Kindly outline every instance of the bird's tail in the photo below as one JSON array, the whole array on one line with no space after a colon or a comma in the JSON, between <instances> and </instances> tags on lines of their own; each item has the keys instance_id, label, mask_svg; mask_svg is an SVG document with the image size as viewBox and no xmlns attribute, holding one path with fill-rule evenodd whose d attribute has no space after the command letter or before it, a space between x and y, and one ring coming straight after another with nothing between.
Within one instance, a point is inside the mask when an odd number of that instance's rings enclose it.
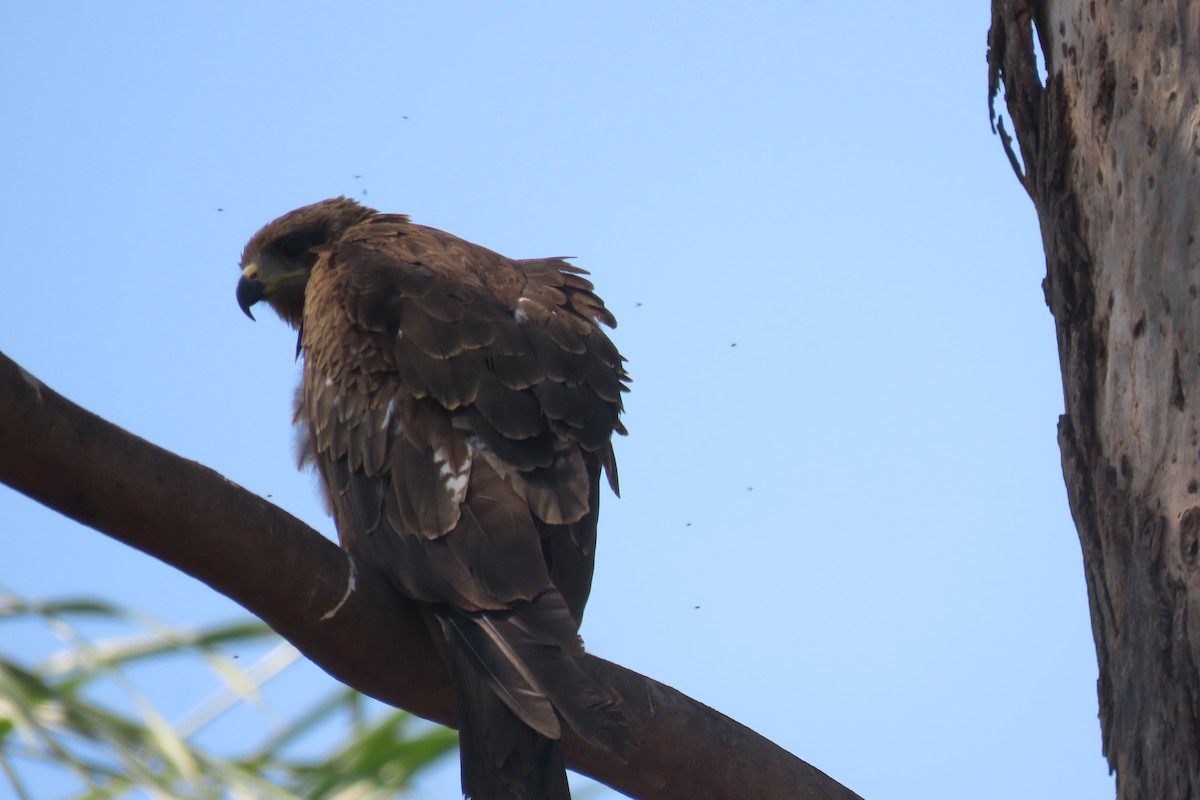
<instances>
[{"instance_id":1,"label":"bird's tail","mask_svg":"<svg viewBox=\"0 0 1200 800\"><path fill-rule=\"evenodd\" d=\"M551 588L532 603L522 603L510 611L473 613L445 610L436 613L444 634L453 677L459 722L463 791L474 800L569 800L562 746L563 722L595 746L620 756L631 741L618 707L619 697L592 677L582 665L582 650L573 621L560 594Z\"/></svg>"},{"instance_id":2,"label":"bird's tail","mask_svg":"<svg viewBox=\"0 0 1200 800\"><path fill-rule=\"evenodd\" d=\"M458 646L450 645L459 727L462 790L465 796L477 800L570 800L561 739L548 738L525 724L476 673L474 658Z\"/></svg>"}]
</instances>

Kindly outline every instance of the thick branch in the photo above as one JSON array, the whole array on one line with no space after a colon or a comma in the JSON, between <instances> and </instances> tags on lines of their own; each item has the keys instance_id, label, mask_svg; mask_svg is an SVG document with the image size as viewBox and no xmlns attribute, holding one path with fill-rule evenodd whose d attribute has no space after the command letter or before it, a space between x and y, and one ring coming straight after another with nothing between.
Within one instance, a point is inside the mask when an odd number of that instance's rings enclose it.
<instances>
[{"instance_id":1,"label":"thick branch","mask_svg":"<svg viewBox=\"0 0 1200 800\"><path fill-rule=\"evenodd\" d=\"M0 481L59 512L181 569L251 610L337 679L381 700L439 722L452 723L452 700L448 677L414 604L398 596L374 573L358 574L347 596L350 562L340 549L295 518L206 468L152 445L82 409L49 389L0 353ZM849 800L857 795L752 731L671 688L593 656L590 666L623 695L631 728L639 743L625 764L572 739L566 750L571 767L634 797L655 800L673 798L795 798Z\"/></svg>"}]
</instances>

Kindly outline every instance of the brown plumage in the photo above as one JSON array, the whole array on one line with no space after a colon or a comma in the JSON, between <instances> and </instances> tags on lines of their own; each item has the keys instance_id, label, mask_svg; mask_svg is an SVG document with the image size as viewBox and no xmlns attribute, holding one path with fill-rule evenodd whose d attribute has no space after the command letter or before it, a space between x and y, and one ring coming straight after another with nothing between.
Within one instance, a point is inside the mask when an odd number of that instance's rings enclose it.
<instances>
[{"instance_id":1,"label":"brown plumage","mask_svg":"<svg viewBox=\"0 0 1200 800\"><path fill-rule=\"evenodd\" d=\"M265 226L245 247L237 298L245 311L262 298L299 332L305 370L296 412L303 462L315 463L343 545L361 564L379 569L400 592L426 605L428 621L451 667L458 705L464 793L478 800L568 798L561 743L564 724L593 745L618 754L629 744L616 694L588 674L577 632L591 587L601 471L616 493L618 480L610 435L626 432L618 418L628 380L622 358L600 326L617 324L581 270L560 259L513 260L454 236L339 198L298 209Z\"/></svg>"}]
</instances>

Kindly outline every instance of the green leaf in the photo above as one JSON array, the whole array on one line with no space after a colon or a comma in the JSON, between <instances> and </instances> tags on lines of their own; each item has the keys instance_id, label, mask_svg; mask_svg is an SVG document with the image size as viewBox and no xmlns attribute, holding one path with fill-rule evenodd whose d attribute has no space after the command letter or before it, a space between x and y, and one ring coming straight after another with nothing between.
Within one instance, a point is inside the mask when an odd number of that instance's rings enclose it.
<instances>
[{"instance_id":1,"label":"green leaf","mask_svg":"<svg viewBox=\"0 0 1200 800\"><path fill-rule=\"evenodd\" d=\"M331 681L329 692L309 703L273 710L263 699L262 687L302 657L258 620L238 620L187 631L174 629L149 617L99 600L74 598L32 602L0 590L0 626L7 620L38 620L70 645L47 655L40 664L23 664L0 647L0 791L6 782L18 799L37 796L37 782L22 776L24 771L53 769L75 780L79 799L102 800L132 796L288 800L299 798L392 798L407 791L418 774L454 751L457 734L380 704ZM168 722L127 671L132 665L169 674L179 668L179 657L195 659L217 679L220 688L197 700L194 708L177 723ZM262 718L269 731L242 752L220 757L192 742L194 733L247 705ZM289 755L310 734L326 735L331 726L340 731L340 739L319 756L299 759ZM249 644L270 646L269 651L248 668L229 658L228 649ZM122 635L93 640L76 623L98 620L128 629ZM115 695L120 699L101 703L92 697Z\"/></svg>"}]
</instances>

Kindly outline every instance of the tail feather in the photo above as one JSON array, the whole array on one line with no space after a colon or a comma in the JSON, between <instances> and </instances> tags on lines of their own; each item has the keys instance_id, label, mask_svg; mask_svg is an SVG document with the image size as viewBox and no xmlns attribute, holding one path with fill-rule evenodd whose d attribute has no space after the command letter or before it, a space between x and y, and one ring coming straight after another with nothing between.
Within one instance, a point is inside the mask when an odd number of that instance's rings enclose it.
<instances>
[{"instance_id":1,"label":"tail feather","mask_svg":"<svg viewBox=\"0 0 1200 800\"><path fill-rule=\"evenodd\" d=\"M491 639L486 630L486 622L477 616L451 612L438 615L452 655L458 662L451 664L457 681L459 674L471 677L478 683L487 687L527 726L550 738L561 737L561 727L551 701L539 689L522 660L514 658L510 648Z\"/></svg>"},{"instance_id":2,"label":"tail feather","mask_svg":"<svg viewBox=\"0 0 1200 800\"><path fill-rule=\"evenodd\" d=\"M573 619L560 593L550 588L531 603L523 603L507 612L468 613L447 609L435 612L447 641L458 707L464 792L476 800L499 798L564 800L569 799L562 748L562 726L564 722L584 740L621 757L631 741L618 706L619 697L587 672L582 661L583 651Z\"/></svg>"},{"instance_id":3,"label":"tail feather","mask_svg":"<svg viewBox=\"0 0 1200 800\"><path fill-rule=\"evenodd\" d=\"M483 680L475 656L463 648L452 644L449 649L458 709L460 740L461 779L464 795L473 800L570 800L561 738L549 738L525 724L495 692L489 681Z\"/></svg>"},{"instance_id":4,"label":"tail feather","mask_svg":"<svg viewBox=\"0 0 1200 800\"><path fill-rule=\"evenodd\" d=\"M528 666L537 687L551 702L558 714L580 737L601 749L619 756L624 753L631 741L619 707L620 697L588 672L582 659L583 648L564 600L556 590L540 595L535 604L523 604L503 618L486 617L485 625L496 639L503 640Z\"/></svg>"}]
</instances>

